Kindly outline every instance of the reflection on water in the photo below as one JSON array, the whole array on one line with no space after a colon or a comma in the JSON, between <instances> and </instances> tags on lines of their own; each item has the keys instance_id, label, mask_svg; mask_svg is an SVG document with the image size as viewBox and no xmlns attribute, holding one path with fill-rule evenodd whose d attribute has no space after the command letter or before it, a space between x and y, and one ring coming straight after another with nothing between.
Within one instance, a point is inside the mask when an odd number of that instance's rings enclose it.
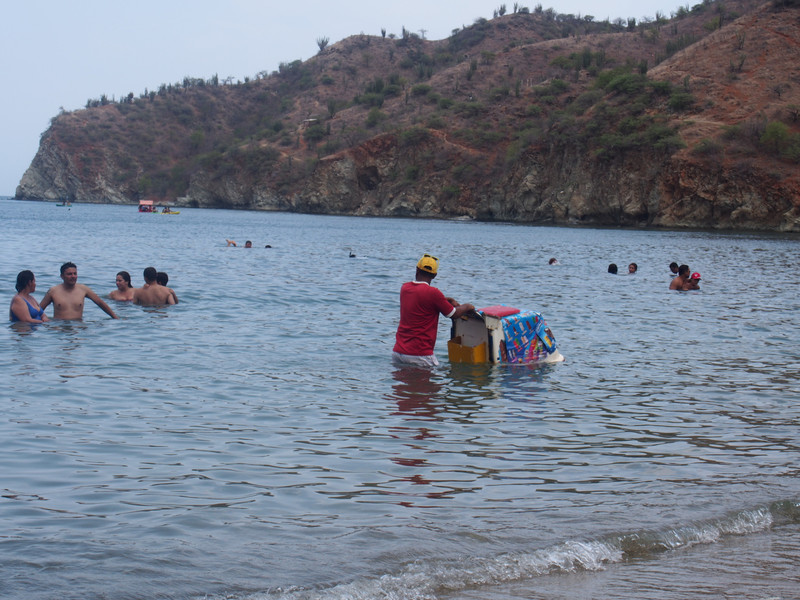
<instances>
[{"instance_id":1,"label":"reflection on water","mask_svg":"<svg viewBox=\"0 0 800 600\"><path fill-rule=\"evenodd\" d=\"M441 409L442 398L437 397L443 386L439 376L433 369L419 368L400 368L393 371L392 376L396 383L392 385L392 392L386 399L397 404L398 414L425 419L436 419Z\"/></svg>"},{"instance_id":2,"label":"reflection on water","mask_svg":"<svg viewBox=\"0 0 800 600\"><path fill-rule=\"evenodd\" d=\"M0 370L6 386L0 422L0 517L7 526L0 544L0 595L14 599L87 598L410 598L603 597L606 581L618 598L678 599L694 588L709 597L742 571L741 597L783 597L797 582L784 557L799 553L797 450L800 284L784 266L797 257L796 239L784 236L554 229L493 224L337 218L266 213L189 210L170 220L138 215L128 207L77 207L67 217L45 204L4 203L1 288L9 299L17 270L32 268L42 289L56 283L61 256L79 263L82 283L110 292L116 271L138 272L150 264L166 269L182 303L165 309L116 304L121 320L113 321L89 305L83 321L9 325L1 331ZM437 284L450 295L483 306L505 303L542 311L569 361L543 366L449 364L446 357L447 322L440 325L437 370L395 369L390 362L400 284L410 278L420 250L442 258ZM669 293L666 265L678 259L704 274L700 293ZM768 289L742 288L741 273L769 271ZM266 239L273 248L226 249L224 238ZM640 264L636 277L606 275L608 262ZM64 237L64 218L81 225ZM53 239L62 241L54 259Z\"/></svg>"}]
</instances>

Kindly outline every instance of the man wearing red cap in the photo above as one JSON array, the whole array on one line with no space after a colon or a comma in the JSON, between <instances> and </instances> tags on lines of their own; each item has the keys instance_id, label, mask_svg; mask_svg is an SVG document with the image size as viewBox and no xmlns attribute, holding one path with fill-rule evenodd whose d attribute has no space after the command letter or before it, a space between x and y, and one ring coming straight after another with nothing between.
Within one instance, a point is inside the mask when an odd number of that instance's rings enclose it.
<instances>
[{"instance_id":1,"label":"man wearing red cap","mask_svg":"<svg viewBox=\"0 0 800 600\"><path fill-rule=\"evenodd\" d=\"M699 272L693 272L689 278L684 288L686 290L699 290L699 283L701 280L701 276Z\"/></svg>"},{"instance_id":2,"label":"man wearing red cap","mask_svg":"<svg viewBox=\"0 0 800 600\"><path fill-rule=\"evenodd\" d=\"M392 361L397 366L437 367L438 362L433 353L436 340L439 314L453 319L458 318L474 308L472 304L460 304L451 298L446 298L440 290L430 285L438 271L438 259L426 253L417 263L415 280L402 285L400 295L400 321L396 335L396 343L393 350Z\"/></svg>"}]
</instances>

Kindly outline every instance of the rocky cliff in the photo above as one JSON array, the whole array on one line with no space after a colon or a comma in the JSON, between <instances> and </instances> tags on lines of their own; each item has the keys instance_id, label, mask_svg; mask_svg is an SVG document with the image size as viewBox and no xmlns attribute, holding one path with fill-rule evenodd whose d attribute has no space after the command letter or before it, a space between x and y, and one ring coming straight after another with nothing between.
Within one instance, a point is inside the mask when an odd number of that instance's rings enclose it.
<instances>
[{"instance_id":1,"label":"rocky cliff","mask_svg":"<svg viewBox=\"0 0 800 600\"><path fill-rule=\"evenodd\" d=\"M800 231L800 10L793 1L763 4L741 0L734 2L708 2L647 23L598 23L564 14L522 12L479 21L446 40L431 42L403 32L402 38L355 36L322 50L311 61L282 64L278 72L235 84L190 79L120 103L103 102L55 117L17 191L16 198L132 203L145 196L188 206L265 209L337 214L472 218L540 223Z\"/></svg>"}]
</instances>

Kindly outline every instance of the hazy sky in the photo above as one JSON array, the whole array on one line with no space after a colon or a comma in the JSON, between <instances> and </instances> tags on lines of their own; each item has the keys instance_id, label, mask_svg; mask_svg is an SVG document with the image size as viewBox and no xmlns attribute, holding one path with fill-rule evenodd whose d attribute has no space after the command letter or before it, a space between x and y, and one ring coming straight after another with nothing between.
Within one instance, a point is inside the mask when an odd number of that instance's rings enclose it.
<instances>
[{"instance_id":1,"label":"hazy sky","mask_svg":"<svg viewBox=\"0 0 800 600\"><path fill-rule=\"evenodd\" d=\"M267 0L138 0L126 3L115 0L1 0L0 5L0 71L4 83L0 99L1 150L0 159L0 196L12 195L38 148L39 138L60 109L71 110L83 108L88 100L105 94L110 98L157 89L160 84L180 82L185 75L207 79L217 73L221 80L231 76L235 81L262 71L273 72L281 62L308 59L318 51L316 40L326 36L332 44L354 33L380 35L382 29L399 35L403 27L433 40L446 38L453 29L472 23L477 17L491 18L495 9L504 3L510 13L515 2L495 0L307 0L299 2ZM596 0L559 0L536 2L522 0L518 3L533 10L537 3L558 13L595 16L595 20L652 17L658 12L668 16L679 7L697 4L670 0L611 0L599 8Z\"/></svg>"}]
</instances>

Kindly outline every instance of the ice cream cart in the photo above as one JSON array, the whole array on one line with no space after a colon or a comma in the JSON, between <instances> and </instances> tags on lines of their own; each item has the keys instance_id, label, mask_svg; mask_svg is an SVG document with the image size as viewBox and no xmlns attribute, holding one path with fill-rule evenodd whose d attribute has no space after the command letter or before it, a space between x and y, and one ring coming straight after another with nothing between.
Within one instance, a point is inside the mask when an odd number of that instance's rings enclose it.
<instances>
[{"instance_id":1,"label":"ice cream cart","mask_svg":"<svg viewBox=\"0 0 800 600\"><path fill-rule=\"evenodd\" d=\"M498 305L472 311L463 317L452 321L451 338L448 342L448 355L450 362L475 363L491 362L495 363L529 364L563 362L565 358L558 349L555 338L540 313L532 310L525 310L503 305Z\"/></svg>"}]
</instances>

